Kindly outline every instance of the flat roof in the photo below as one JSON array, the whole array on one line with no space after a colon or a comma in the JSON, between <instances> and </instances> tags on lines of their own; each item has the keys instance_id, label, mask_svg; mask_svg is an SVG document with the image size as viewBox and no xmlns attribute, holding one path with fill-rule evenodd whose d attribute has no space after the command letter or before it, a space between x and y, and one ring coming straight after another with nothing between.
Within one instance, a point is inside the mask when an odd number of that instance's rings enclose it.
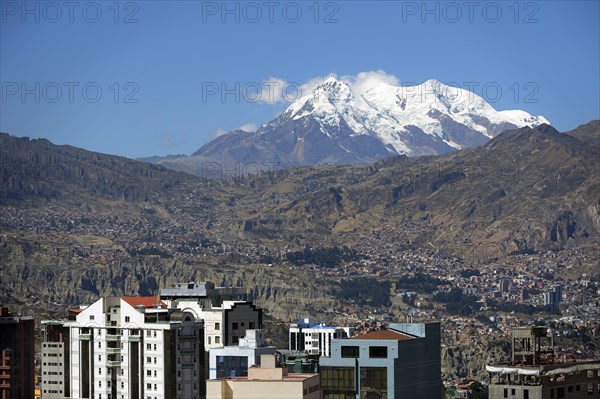
<instances>
[{"instance_id":1,"label":"flat roof","mask_svg":"<svg viewBox=\"0 0 600 399\"><path fill-rule=\"evenodd\" d=\"M223 380L234 381L259 382L300 382L314 377L318 377L320 374L288 374L287 376L283 376L283 379L250 379L246 376L234 377L226 377L209 380L206 382L215 381L219 381Z\"/></svg>"}]
</instances>

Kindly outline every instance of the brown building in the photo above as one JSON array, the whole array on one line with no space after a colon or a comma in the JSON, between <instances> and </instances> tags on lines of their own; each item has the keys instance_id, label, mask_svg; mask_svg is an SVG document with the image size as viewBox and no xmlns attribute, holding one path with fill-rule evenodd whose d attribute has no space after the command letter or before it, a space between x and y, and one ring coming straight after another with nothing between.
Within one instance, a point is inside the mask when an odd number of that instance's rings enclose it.
<instances>
[{"instance_id":1,"label":"brown building","mask_svg":"<svg viewBox=\"0 0 600 399\"><path fill-rule=\"evenodd\" d=\"M35 382L34 379L35 374L34 365L34 321L32 317L23 317L11 314L6 307L0 307L0 399L30 399L34 397Z\"/></svg>"},{"instance_id":2,"label":"brown building","mask_svg":"<svg viewBox=\"0 0 600 399\"><path fill-rule=\"evenodd\" d=\"M554 358L554 337L543 327L531 327L527 328L517 328L512 331L512 362L508 364L487 365L486 369L490 375L489 394L489 399L600 399L600 360L594 360L578 362L562 362Z\"/></svg>"}]
</instances>

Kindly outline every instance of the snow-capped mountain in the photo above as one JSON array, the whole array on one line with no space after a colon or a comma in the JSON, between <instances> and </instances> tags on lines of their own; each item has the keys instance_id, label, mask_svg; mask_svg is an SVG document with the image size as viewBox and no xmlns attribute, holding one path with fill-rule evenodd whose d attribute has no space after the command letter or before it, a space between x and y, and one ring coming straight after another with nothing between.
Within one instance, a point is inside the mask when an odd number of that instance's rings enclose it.
<instances>
[{"instance_id":1,"label":"snow-capped mountain","mask_svg":"<svg viewBox=\"0 0 600 399\"><path fill-rule=\"evenodd\" d=\"M368 163L388 156L404 154L408 156L435 155L480 145L503 131L526 126L535 126L548 122L544 117L531 115L519 110L497 111L481 97L469 91L445 85L435 80L429 80L420 85L407 87L379 83L360 91L345 81L329 76L310 93L294 102L279 116L252 133L236 130L214 139L189 157L159 162L167 166L198 174L196 163L210 161L229 164L267 163L277 168L293 165Z\"/></svg>"}]
</instances>

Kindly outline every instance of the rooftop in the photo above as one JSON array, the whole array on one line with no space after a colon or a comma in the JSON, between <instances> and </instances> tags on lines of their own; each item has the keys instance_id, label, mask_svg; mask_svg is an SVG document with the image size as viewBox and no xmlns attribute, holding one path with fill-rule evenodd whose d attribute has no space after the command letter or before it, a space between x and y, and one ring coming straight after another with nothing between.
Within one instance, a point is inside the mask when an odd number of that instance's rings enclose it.
<instances>
[{"instance_id":1,"label":"rooftop","mask_svg":"<svg viewBox=\"0 0 600 399\"><path fill-rule=\"evenodd\" d=\"M300 382L313 377L318 376L318 374L289 374L280 379L250 379L246 376L238 377L227 377L215 379L218 381L219 380L236 381L257 382ZM215 381L214 379L209 381Z\"/></svg>"},{"instance_id":2,"label":"rooftop","mask_svg":"<svg viewBox=\"0 0 600 399\"><path fill-rule=\"evenodd\" d=\"M382 330L380 331L375 331L363 334L352 338L352 339L371 340L405 340L414 339L415 337L405 334L391 330Z\"/></svg>"},{"instance_id":3,"label":"rooftop","mask_svg":"<svg viewBox=\"0 0 600 399\"><path fill-rule=\"evenodd\" d=\"M143 307L147 308L164 307L166 308L167 304L161 300L159 296L147 296L143 297L139 296L124 296L120 298L133 307Z\"/></svg>"}]
</instances>

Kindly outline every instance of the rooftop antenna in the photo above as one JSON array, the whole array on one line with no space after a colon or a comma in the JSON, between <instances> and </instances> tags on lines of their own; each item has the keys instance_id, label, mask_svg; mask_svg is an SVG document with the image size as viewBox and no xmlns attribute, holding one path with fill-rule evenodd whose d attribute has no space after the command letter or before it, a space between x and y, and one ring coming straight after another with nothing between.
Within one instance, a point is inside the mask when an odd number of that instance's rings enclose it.
<instances>
[{"instance_id":1,"label":"rooftop antenna","mask_svg":"<svg viewBox=\"0 0 600 399\"><path fill-rule=\"evenodd\" d=\"M413 321L413 314L414 316L417 312L417 309L411 306L409 306L406 311L407 317L407 323L412 323Z\"/></svg>"}]
</instances>

